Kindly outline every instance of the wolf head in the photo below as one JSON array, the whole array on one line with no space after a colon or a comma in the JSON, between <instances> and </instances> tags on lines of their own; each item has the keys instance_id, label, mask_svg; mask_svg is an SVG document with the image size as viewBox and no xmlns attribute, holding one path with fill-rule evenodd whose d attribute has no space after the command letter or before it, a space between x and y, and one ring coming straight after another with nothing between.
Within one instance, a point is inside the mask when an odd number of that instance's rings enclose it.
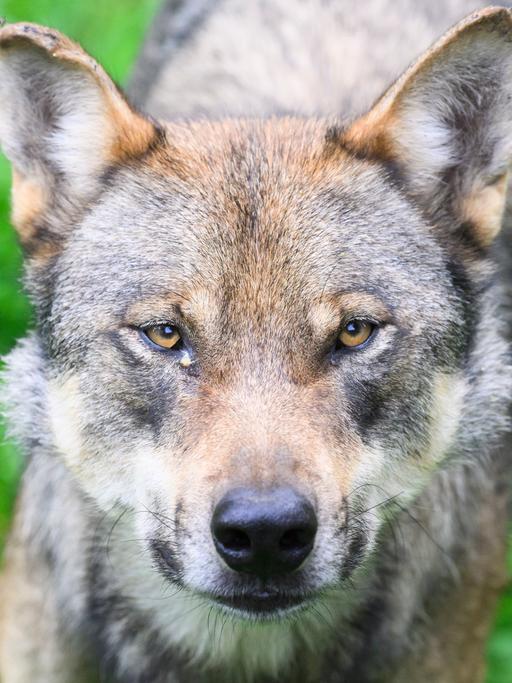
<instances>
[{"instance_id":1,"label":"wolf head","mask_svg":"<svg viewBox=\"0 0 512 683\"><path fill-rule=\"evenodd\" d=\"M481 11L456 27L403 75L364 117L345 127L334 121L285 119L159 124L134 111L99 66L78 47L54 31L28 24L9 25L0 30L0 139L13 167L13 218L26 254L26 285L36 307L47 385L46 413L55 450L84 492L105 512L121 507L132 512L138 538L156 573L242 618L277 618L305 606L328 589L340 586L368 558L394 502L411 500L440 466L451 458L485 456L501 428L509 390L497 302L491 247L501 225L511 151L512 21L507 9Z\"/></svg>"}]
</instances>

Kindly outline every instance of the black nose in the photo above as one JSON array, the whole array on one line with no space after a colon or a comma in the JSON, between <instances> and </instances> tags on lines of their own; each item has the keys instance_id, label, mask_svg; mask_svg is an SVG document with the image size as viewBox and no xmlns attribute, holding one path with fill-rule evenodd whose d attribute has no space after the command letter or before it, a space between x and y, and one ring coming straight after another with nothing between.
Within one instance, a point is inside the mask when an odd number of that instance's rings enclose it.
<instances>
[{"instance_id":1,"label":"black nose","mask_svg":"<svg viewBox=\"0 0 512 683\"><path fill-rule=\"evenodd\" d=\"M291 572L299 567L311 552L317 528L317 521L314 509L307 499L290 488L282 488L265 491L241 488L230 491L217 505L212 518L211 529L217 551L229 567L237 571L255 574L261 578L266 578Z\"/></svg>"}]
</instances>

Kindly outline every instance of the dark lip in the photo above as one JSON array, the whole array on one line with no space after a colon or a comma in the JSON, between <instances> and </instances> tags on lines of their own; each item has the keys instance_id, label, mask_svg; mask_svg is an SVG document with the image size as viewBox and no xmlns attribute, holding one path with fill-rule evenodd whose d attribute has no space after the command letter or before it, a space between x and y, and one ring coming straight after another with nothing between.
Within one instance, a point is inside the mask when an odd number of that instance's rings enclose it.
<instances>
[{"instance_id":1,"label":"dark lip","mask_svg":"<svg viewBox=\"0 0 512 683\"><path fill-rule=\"evenodd\" d=\"M268 591L261 591L257 592L235 594L227 596L221 595L212 596L214 601L224 607L262 617L275 615L281 612L303 607L312 599L307 597Z\"/></svg>"}]
</instances>

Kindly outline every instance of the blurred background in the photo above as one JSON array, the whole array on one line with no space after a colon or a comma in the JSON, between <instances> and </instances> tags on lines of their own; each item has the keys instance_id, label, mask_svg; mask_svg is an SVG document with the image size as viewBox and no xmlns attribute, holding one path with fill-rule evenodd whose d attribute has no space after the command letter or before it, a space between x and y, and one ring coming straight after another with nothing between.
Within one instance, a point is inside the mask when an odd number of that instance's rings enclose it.
<instances>
[{"instance_id":1,"label":"blurred background","mask_svg":"<svg viewBox=\"0 0 512 683\"><path fill-rule=\"evenodd\" d=\"M145 31L159 6L159 0L105 0L93 3L87 0L32 0L0 0L0 16L11 22L27 20L55 27L76 40L101 63L118 83L125 84ZM0 152L0 355L6 354L31 324L31 308L21 289L21 253L9 220L10 167ZM485 683L512 683L512 586L509 587L501 602L494 629L488 644L488 675ZM6 442L3 429L0 424L0 551L8 528L22 466L21 459L14 446ZM509 557L509 569L512 574L512 548Z\"/></svg>"}]
</instances>

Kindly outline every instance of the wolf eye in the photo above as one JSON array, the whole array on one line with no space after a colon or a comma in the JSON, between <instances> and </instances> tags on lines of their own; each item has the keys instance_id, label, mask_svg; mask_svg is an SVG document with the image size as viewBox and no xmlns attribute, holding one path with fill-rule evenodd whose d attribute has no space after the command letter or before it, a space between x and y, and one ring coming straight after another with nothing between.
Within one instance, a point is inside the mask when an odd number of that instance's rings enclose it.
<instances>
[{"instance_id":1,"label":"wolf eye","mask_svg":"<svg viewBox=\"0 0 512 683\"><path fill-rule=\"evenodd\" d=\"M170 324L159 324L143 328L142 332L151 342L157 346L167 350L180 348L182 342L182 338L178 328Z\"/></svg>"},{"instance_id":2,"label":"wolf eye","mask_svg":"<svg viewBox=\"0 0 512 683\"><path fill-rule=\"evenodd\" d=\"M346 348L355 349L363 346L370 338L377 326L365 320L357 319L353 319L344 325L337 339L337 348Z\"/></svg>"}]
</instances>

